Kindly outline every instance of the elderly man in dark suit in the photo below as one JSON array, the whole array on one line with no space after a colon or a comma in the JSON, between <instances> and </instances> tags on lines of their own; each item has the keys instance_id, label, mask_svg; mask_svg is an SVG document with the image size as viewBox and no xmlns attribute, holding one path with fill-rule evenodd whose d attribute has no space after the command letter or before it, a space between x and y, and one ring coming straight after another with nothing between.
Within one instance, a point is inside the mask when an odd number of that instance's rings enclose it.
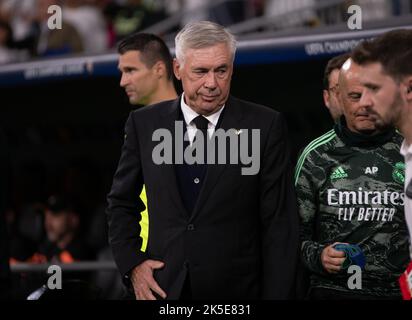
<instances>
[{"instance_id":1,"label":"elderly man in dark suit","mask_svg":"<svg viewBox=\"0 0 412 320\"><path fill-rule=\"evenodd\" d=\"M109 238L117 265L126 282L131 284L137 299L286 299L292 297L298 252L298 218L293 186L285 122L279 113L269 108L234 98L229 94L236 44L234 37L220 25L205 21L187 24L176 37L176 58L174 62L174 73L182 83L184 92L178 99L159 103L132 112L125 126L125 139L119 163L108 198ZM145 183L150 217L148 244L146 252L139 251L140 245L138 217L144 206L136 195ZM237 148L227 149L228 141L219 141L219 148L210 149L210 143L220 132L234 132L234 138L241 138ZM172 161L160 161L156 152L163 143L163 157ZM251 167L242 167L244 160L251 152L252 156ZM170 136L159 142L159 130L170 132ZM211 161L212 150L219 161ZM196 162L188 160L194 152ZM209 154L205 160L205 145Z\"/></svg>"}]
</instances>

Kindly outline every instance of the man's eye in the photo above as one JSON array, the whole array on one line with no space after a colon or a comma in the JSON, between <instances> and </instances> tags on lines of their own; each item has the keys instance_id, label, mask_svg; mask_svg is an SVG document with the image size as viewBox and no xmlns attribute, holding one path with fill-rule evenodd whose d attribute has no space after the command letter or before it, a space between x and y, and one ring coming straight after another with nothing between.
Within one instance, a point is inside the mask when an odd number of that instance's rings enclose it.
<instances>
[{"instance_id":1,"label":"man's eye","mask_svg":"<svg viewBox=\"0 0 412 320\"><path fill-rule=\"evenodd\" d=\"M349 94L349 99L351 99L353 101L359 100L361 97L361 95L359 94Z\"/></svg>"}]
</instances>

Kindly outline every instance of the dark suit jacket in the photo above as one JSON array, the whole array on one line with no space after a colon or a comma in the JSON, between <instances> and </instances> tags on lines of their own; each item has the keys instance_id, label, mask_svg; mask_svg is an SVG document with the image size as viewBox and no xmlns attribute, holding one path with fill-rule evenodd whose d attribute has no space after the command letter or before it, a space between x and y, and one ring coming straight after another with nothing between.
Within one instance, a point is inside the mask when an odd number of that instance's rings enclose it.
<instances>
[{"instance_id":1,"label":"dark suit jacket","mask_svg":"<svg viewBox=\"0 0 412 320\"><path fill-rule=\"evenodd\" d=\"M298 256L298 219L287 140L285 123L280 114L269 108L230 97L221 116L220 129L260 129L260 172L256 175L241 175L241 165L209 165L199 197L193 212L189 215L182 202L173 165L155 165L152 160L152 150L158 142L152 142L152 133L159 128L166 128L174 133L174 126L180 112L180 98L139 109L131 113L125 127L125 139L119 163L108 198L109 240L113 250L115 260L122 275L126 274L146 259L162 260L165 264L163 269L155 271L154 275L161 288L168 294L168 299L178 299L187 271L190 275L192 294L195 299L220 298L282 299L291 297L293 293L294 278ZM146 187L149 213L149 239L146 253L139 251L141 244L138 216L145 207L137 196L145 183Z\"/></svg>"}]
</instances>

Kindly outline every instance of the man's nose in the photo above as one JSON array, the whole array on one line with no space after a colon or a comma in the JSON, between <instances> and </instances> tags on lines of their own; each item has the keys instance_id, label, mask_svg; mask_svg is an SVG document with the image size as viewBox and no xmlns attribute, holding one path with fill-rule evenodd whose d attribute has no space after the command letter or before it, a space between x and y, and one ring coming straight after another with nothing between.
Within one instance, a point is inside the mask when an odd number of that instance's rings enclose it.
<instances>
[{"instance_id":1,"label":"man's nose","mask_svg":"<svg viewBox=\"0 0 412 320\"><path fill-rule=\"evenodd\" d=\"M359 101L359 105L362 107L368 108L372 107L372 100L370 95L367 90L364 90L362 93L361 97Z\"/></svg>"},{"instance_id":2,"label":"man's nose","mask_svg":"<svg viewBox=\"0 0 412 320\"><path fill-rule=\"evenodd\" d=\"M204 85L207 89L212 90L214 90L217 86L216 76L214 72L212 71L211 71L206 74L206 77Z\"/></svg>"},{"instance_id":3,"label":"man's nose","mask_svg":"<svg viewBox=\"0 0 412 320\"><path fill-rule=\"evenodd\" d=\"M128 83L129 79L127 75L123 74L122 75L120 81L120 85L121 87L125 87Z\"/></svg>"}]
</instances>

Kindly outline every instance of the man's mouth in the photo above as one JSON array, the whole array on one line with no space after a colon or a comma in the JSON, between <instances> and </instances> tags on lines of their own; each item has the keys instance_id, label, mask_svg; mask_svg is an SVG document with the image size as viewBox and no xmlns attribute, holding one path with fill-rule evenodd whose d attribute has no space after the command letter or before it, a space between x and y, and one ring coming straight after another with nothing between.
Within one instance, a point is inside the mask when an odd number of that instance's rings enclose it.
<instances>
[{"instance_id":1,"label":"man's mouth","mask_svg":"<svg viewBox=\"0 0 412 320\"><path fill-rule=\"evenodd\" d=\"M213 101L214 100L218 97L217 95L213 96L208 96L202 95L203 100L209 101Z\"/></svg>"},{"instance_id":2,"label":"man's mouth","mask_svg":"<svg viewBox=\"0 0 412 320\"><path fill-rule=\"evenodd\" d=\"M371 114L357 114L356 117L362 119L372 119L372 118Z\"/></svg>"}]
</instances>

